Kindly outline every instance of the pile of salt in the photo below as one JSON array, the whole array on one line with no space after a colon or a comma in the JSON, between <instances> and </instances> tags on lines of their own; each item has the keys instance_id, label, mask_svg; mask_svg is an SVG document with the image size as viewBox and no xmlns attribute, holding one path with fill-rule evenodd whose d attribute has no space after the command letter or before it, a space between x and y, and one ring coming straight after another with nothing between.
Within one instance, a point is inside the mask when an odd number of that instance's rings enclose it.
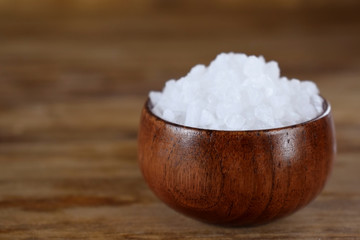
<instances>
[{"instance_id":1,"label":"pile of salt","mask_svg":"<svg viewBox=\"0 0 360 240\"><path fill-rule=\"evenodd\" d=\"M153 113L159 117L168 121L182 125L199 128L219 130L251 130L275 128L296 124L310 120L321 114L323 110L322 105L323 101L319 94L317 86L312 81L300 81L296 79L289 80L285 77L280 77L280 70L276 61L265 62L262 56L258 57L232 53L221 53L207 67L200 65L194 66L187 75L177 80L168 80L162 92L150 92L149 96L151 101Z\"/></svg>"}]
</instances>

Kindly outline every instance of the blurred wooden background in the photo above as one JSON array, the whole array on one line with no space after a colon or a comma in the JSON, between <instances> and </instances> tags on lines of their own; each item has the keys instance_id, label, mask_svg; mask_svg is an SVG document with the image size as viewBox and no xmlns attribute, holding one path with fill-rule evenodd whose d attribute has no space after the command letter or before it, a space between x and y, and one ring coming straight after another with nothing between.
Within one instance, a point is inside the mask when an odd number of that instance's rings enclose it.
<instances>
[{"instance_id":1,"label":"blurred wooden background","mask_svg":"<svg viewBox=\"0 0 360 240\"><path fill-rule=\"evenodd\" d=\"M47 239L51 238L82 239L229 239L242 237L246 239L293 238L300 237L312 239L341 238L360 239L360 111L360 1L302 1L298 0L252 1L218 0L214 1L146 0L125 1L105 0L1 0L0 5L0 239ZM331 102L336 123L338 154L332 176L323 192L312 204L290 217L267 225L248 229L230 229L202 224L177 214L157 200L143 181L136 163L136 139L140 110L149 90L160 90L166 80L185 75L194 64L201 63L208 64L218 53L231 51L262 55L268 60L278 60L284 76L313 80L318 84L322 94Z\"/></svg>"}]
</instances>

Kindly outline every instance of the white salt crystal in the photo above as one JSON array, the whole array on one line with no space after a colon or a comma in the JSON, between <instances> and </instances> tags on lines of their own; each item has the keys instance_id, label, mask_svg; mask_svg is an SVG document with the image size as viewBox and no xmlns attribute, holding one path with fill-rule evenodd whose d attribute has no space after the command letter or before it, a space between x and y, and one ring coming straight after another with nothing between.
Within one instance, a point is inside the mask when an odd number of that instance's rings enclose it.
<instances>
[{"instance_id":1,"label":"white salt crystal","mask_svg":"<svg viewBox=\"0 0 360 240\"><path fill-rule=\"evenodd\" d=\"M160 108L158 104L157 106L152 109L152 111L155 115L160 116L164 115L162 113L162 111L161 106Z\"/></svg>"},{"instance_id":2,"label":"white salt crystal","mask_svg":"<svg viewBox=\"0 0 360 240\"><path fill-rule=\"evenodd\" d=\"M167 81L165 85L164 92L167 92L168 93L168 97L169 96L175 95L174 94L177 90L176 85L176 81L174 80L171 80Z\"/></svg>"},{"instance_id":3,"label":"white salt crystal","mask_svg":"<svg viewBox=\"0 0 360 240\"><path fill-rule=\"evenodd\" d=\"M200 127L201 126L208 126L214 124L216 120L212 113L211 113L207 110L202 110L199 122Z\"/></svg>"},{"instance_id":4,"label":"white salt crystal","mask_svg":"<svg viewBox=\"0 0 360 240\"><path fill-rule=\"evenodd\" d=\"M254 56L250 56L250 58L249 56L246 62L245 60L244 69L244 74L249 77L255 77L261 75L263 71L264 64L263 60Z\"/></svg>"},{"instance_id":5,"label":"white salt crystal","mask_svg":"<svg viewBox=\"0 0 360 240\"><path fill-rule=\"evenodd\" d=\"M149 93L149 97L152 103L155 103L159 102L160 98L162 97L162 93L160 92L152 91Z\"/></svg>"},{"instance_id":6,"label":"white salt crystal","mask_svg":"<svg viewBox=\"0 0 360 240\"><path fill-rule=\"evenodd\" d=\"M255 117L265 125L273 126L275 121L274 120L273 112L272 108L264 104L261 104L254 109L254 113Z\"/></svg>"},{"instance_id":7,"label":"white salt crystal","mask_svg":"<svg viewBox=\"0 0 360 240\"><path fill-rule=\"evenodd\" d=\"M323 112L323 102L316 84L310 81L301 81L280 76L280 71L277 61L266 62L262 56L258 57L232 53L222 53L217 56L215 60L211 62L209 66L199 65L194 66L188 74L178 80L168 80L162 92L150 92L149 97L152 104L152 110L154 114L168 121L192 127L221 130L252 130L268 128L275 128L300 123L315 118Z\"/></svg>"},{"instance_id":8,"label":"white salt crystal","mask_svg":"<svg viewBox=\"0 0 360 240\"><path fill-rule=\"evenodd\" d=\"M248 87L247 91L245 93L248 97L248 103L253 106L255 106L260 103L262 102L263 97L264 93L253 87Z\"/></svg>"},{"instance_id":9,"label":"white salt crystal","mask_svg":"<svg viewBox=\"0 0 360 240\"><path fill-rule=\"evenodd\" d=\"M273 61L268 61L270 62L266 63L264 70L264 73L268 76L273 79L279 79L280 75L280 69L277 62Z\"/></svg>"},{"instance_id":10,"label":"white salt crystal","mask_svg":"<svg viewBox=\"0 0 360 240\"><path fill-rule=\"evenodd\" d=\"M317 112L317 114L321 114L322 110L323 112L323 106L322 108L323 102L322 98L318 95L314 95L312 96L310 102L311 100L312 105L314 105Z\"/></svg>"},{"instance_id":11,"label":"white salt crystal","mask_svg":"<svg viewBox=\"0 0 360 240\"><path fill-rule=\"evenodd\" d=\"M235 115L229 117L225 119L225 123L229 128L230 129L235 129L233 130L240 129L241 129L245 123L245 118L243 117L239 114L235 114Z\"/></svg>"},{"instance_id":12,"label":"white salt crystal","mask_svg":"<svg viewBox=\"0 0 360 240\"><path fill-rule=\"evenodd\" d=\"M300 87L304 88L309 95L314 95L319 93L319 91L315 83L314 83L310 81L302 81L301 84L302 86Z\"/></svg>"},{"instance_id":13,"label":"white salt crystal","mask_svg":"<svg viewBox=\"0 0 360 240\"><path fill-rule=\"evenodd\" d=\"M173 111L169 109L165 109L162 116L163 116L164 119L171 122L175 120L175 115Z\"/></svg>"},{"instance_id":14,"label":"white salt crystal","mask_svg":"<svg viewBox=\"0 0 360 240\"><path fill-rule=\"evenodd\" d=\"M186 111L185 120L184 124L188 126L192 126L197 127L200 125L198 124L200 117L200 110L199 105L195 104L189 104Z\"/></svg>"}]
</instances>

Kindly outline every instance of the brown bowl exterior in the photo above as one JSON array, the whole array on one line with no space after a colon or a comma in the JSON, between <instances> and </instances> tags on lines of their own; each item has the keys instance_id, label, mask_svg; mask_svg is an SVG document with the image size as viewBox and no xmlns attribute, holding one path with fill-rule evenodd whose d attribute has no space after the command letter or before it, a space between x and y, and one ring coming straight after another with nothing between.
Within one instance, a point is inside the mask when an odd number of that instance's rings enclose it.
<instances>
[{"instance_id":1,"label":"brown bowl exterior","mask_svg":"<svg viewBox=\"0 0 360 240\"><path fill-rule=\"evenodd\" d=\"M149 186L158 197L170 207L186 215L205 222L224 225L243 226L262 224L290 214L307 204L318 195L323 188L331 170L335 152L334 126L329 104L324 101L324 114L316 119L300 124L276 129L245 131L221 131L192 128L170 123L155 116L149 109L149 99L142 110L138 141L138 152L140 168L145 179Z\"/></svg>"}]
</instances>

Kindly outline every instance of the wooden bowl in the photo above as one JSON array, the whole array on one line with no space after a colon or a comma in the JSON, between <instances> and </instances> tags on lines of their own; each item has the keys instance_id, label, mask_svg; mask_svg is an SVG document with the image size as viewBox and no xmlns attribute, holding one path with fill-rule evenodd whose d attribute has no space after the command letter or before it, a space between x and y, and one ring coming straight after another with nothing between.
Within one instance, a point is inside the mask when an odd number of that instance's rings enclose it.
<instances>
[{"instance_id":1,"label":"wooden bowl","mask_svg":"<svg viewBox=\"0 0 360 240\"><path fill-rule=\"evenodd\" d=\"M140 168L145 179L152 191L166 204L179 212L196 219L210 223L234 226L244 226L262 224L278 218L286 216L306 205L318 195L323 188L331 170L336 148L334 134L334 126L331 114L331 107L325 99L323 106L324 112L318 117L310 121L286 127L262 130L242 131L223 131L191 128L165 121L154 115L150 109L149 99L142 110L138 141L138 152Z\"/></svg>"}]
</instances>

